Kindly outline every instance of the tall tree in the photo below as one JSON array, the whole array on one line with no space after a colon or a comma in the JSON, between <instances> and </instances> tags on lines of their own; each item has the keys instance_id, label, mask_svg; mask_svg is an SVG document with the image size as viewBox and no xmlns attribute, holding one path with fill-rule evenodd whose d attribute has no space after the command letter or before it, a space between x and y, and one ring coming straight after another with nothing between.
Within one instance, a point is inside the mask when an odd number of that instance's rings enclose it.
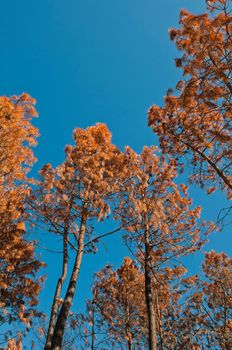
<instances>
[{"instance_id":1,"label":"tall tree","mask_svg":"<svg viewBox=\"0 0 232 350\"><path fill-rule=\"evenodd\" d=\"M175 259L195 251L201 247L202 242L199 236L200 230L197 226L197 220L200 216L201 209L197 206L194 210L190 208L191 202L187 194L187 187L182 184L179 189L174 180L177 174L175 161L166 162L164 156L160 155L155 147L145 147L139 156L128 147L125 155L127 159L130 176L127 181L123 184L119 193L120 199L120 203L115 213L116 217L120 219L122 223L128 222L129 218L134 218L134 221L126 227L127 232L125 236L128 243L136 247L137 255L144 271L145 291L148 318L149 340L149 350L156 350L159 342L162 342L159 332L159 325L160 319L158 307L159 307L158 295L159 283L159 267L168 268L170 272L177 271L174 263Z\"/></svg>"},{"instance_id":2,"label":"tall tree","mask_svg":"<svg viewBox=\"0 0 232 350\"><path fill-rule=\"evenodd\" d=\"M126 257L121 267L114 271L108 266L96 274L96 281L94 285L95 296L94 301L95 311L101 321L100 324L100 329L104 329L104 325L106 325L108 339L108 343L111 343L111 347L122 346L130 350L136 348L143 349L147 349L147 332L146 309L144 287L144 275L136 265L137 264L128 257Z\"/></svg>"},{"instance_id":3,"label":"tall tree","mask_svg":"<svg viewBox=\"0 0 232 350\"><path fill-rule=\"evenodd\" d=\"M232 87L231 83L232 75L232 33L231 0L206 0L209 12L199 15L194 15L185 10L180 12L180 29L170 29L171 39L175 41L178 49L183 52L182 57L176 59L176 65L182 69L183 79L177 83L175 95L170 88L164 100L164 108L155 105L151 107L148 114L149 124L158 136L163 151L177 157L186 156L190 159L193 171L191 179L207 189L208 194L213 192L217 186L225 190L230 199L232 191L231 172L232 149L231 128L231 105Z\"/></svg>"},{"instance_id":4,"label":"tall tree","mask_svg":"<svg viewBox=\"0 0 232 350\"><path fill-rule=\"evenodd\" d=\"M96 237L93 228L97 221L101 221L105 219L109 213L114 194L118 189L118 183L122 177L124 166L124 158L120 151L111 142L111 135L107 128L104 124L97 124L96 126L90 127L85 130L77 129L73 132L75 145L66 147L65 151L66 155L66 159L61 165L54 169L49 165L44 166L41 172L42 179L40 184L40 188L32 195L30 205L39 215L39 221L47 224L48 230L63 237L63 259L62 272L58 280L51 313L45 349L61 349L65 326L67 321L75 292L83 256L85 249L91 250L91 246L90 241ZM67 289L63 300L60 299L62 287L66 278L69 261L68 256L68 249L71 247L75 254Z\"/></svg>"},{"instance_id":5,"label":"tall tree","mask_svg":"<svg viewBox=\"0 0 232 350\"><path fill-rule=\"evenodd\" d=\"M35 259L33 242L29 242L26 238L26 227L25 225L28 215L25 210L25 200L28 193L30 184L32 180L28 178L27 174L35 160L32 149L36 142L38 131L31 123L31 119L37 115L34 105L35 100L25 93L20 96L0 97L0 214L1 218L0 225L0 317L1 321L11 322L17 319L21 319L28 327L31 318L35 313L35 307L37 304L37 298L39 290L39 280L35 279L35 275L41 265L39 261Z\"/></svg>"},{"instance_id":6,"label":"tall tree","mask_svg":"<svg viewBox=\"0 0 232 350\"><path fill-rule=\"evenodd\" d=\"M199 276L192 276L183 280L184 284L191 288L191 292L187 298L186 307L183 311L183 317L180 321L179 330L182 331L182 350L191 345L196 347L196 349L202 349L203 347L207 349L222 349L229 350L232 346L232 259L224 253L218 253L212 251L205 254L205 260L203 264L203 275L201 279Z\"/></svg>"}]
</instances>

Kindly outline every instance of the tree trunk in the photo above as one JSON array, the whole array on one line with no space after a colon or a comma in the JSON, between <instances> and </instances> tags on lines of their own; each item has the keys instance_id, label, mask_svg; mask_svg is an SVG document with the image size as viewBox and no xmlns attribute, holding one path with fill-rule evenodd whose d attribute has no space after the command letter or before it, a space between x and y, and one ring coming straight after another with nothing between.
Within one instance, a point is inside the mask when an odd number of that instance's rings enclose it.
<instances>
[{"instance_id":1,"label":"tree trunk","mask_svg":"<svg viewBox=\"0 0 232 350\"><path fill-rule=\"evenodd\" d=\"M68 260L67 241L67 232L66 232L63 237L63 257L62 274L58 280L54 297L50 316L50 320L48 329L47 334L44 350L50 350L51 346L51 342L54 330L59 304L59 298L61 293L62 287L67 275Z\"/></svg>"},{"instance_id":2,"label":"tree trunk","mask_svg":"<svg viewBox=\"0 0 232 350\"><path fill-rule=\"evenodd\" d=\"M76 288L76 286L79 275L84 249L84 241L86 225L86 214L84 208L83 212L81 224L79 232L78 244L78 248L72 272L67 290L62 306L59 313L54 331L52 338L51 350L61 350L65 328L69 314Z\"/></svg>"},{"instance_id":3,"label":"tree trunk","mask_svg":"<svg viewBox=\"0 0 232 350\"><path fill-rule=\"evenodd\" d=\"M92 317L92 323L91 338L91 350L94 350L95 346L94 347L95 337L95 309L94 300L93 298L93 302Z\"/></svg>"},{"instance_id":4,"label":"tree trunk","mask_svg":"<svg viewBox=\"0 0 232 350\"><path fill-rule=\"evenodd\" d=\"M126 330L127 342L128 350L132 350L133 341L132 332L131 334L130 318L130 312L128 304L127 306L127 315Z\"/></svg>"},{"instance_id":5,"label":"tree trunk","mask_svg":"<svg viewBox=\"0 0 232 350\"><path fill-rule=\"evenodd\" d=\"M96 294L96 290L94 286L92 293L93 293L92 306L92 322L91 339L91 350L94 350L95 348L95 336L96 338L95 331L95 304Z\"/></svg>"},{"instance_id":6,"label":"tree trunk","mask_svg":"<svg viewBox=\"0 0 232 350\"><path fill-rule=\"evenodd\" d=\"M132 350L133 340L132 341L132 336L130 330L131 329L127 329L127 335L128 341L127 339L128 350Z\"/></svg>"},{"instance_id":7,"label":"tree trunk","mask_svg":"<svg viewBox=\"0 0 232 350\"><path fill-rule=\"evenodd\" d=\"M128 350L132 350L132 342L130 338L128 341Z\"/></svg>"},{"instance_id":8,"label":"tree trunk","mask_svg":"<svg viewBox=\"0 0 232 350\"><path fill-rule=\"evenodd\" d=\"M156 319L156 313L154 299L152 291L151 265L151 248L149 242L148 233L146 230L145 237L145 289L146 301L148 317L148 321L149 335L148 339L149 345L149 350L157 350L157 340Z\"/></svg>"}]
</instances>

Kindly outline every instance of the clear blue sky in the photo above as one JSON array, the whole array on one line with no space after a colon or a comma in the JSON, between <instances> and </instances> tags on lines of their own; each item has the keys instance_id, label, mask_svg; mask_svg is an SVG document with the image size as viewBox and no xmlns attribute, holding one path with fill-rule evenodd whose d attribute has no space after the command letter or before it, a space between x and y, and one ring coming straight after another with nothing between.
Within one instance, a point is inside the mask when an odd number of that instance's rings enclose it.
<instances>
[{"instance_id":1,"label":"clear blue sky","mask_svg":"<svg viewBox=\"0 0 232 350\"><path fill-rule=\"evenodd\" d=\"M19 94L26 91L36 98L39 117L36 122L41 134L36 152L38 159L36 170L44 163L49 162L56 165L63 161L63 147L72 141L72 132L75 127L86 127L101 121L108 125L113 134L113 142L122 148L127 144L139 152L143 145L156 143L155 135L148 129L146 112L153 103L161 104L167 88L175 86L180 73L175 67L174 58L178 56L174 44L169 40L168 29L177 26L180 8L186 8L195 13L204 11L204 0L198 0L69 0L11 0L1 2L0 23L1 55L0 74L0 95ZM106 243L108 248L102 246L99 256L85 258L79 290L83 301L91 281L92 273L97 270L107 261L121 263L125 251L121 249L119 243L109 239ZM49 306L53 293L53 286L58 270L57 258L42 251L42 256L48 263L48 280L40 299L44 308ZM224 205L224 198L218 194L208 197L194 189L194 198L196 205L204 201L204 215L208 218L214 218L219 207ZM231 237L225 229L224 233L214 234L209 247L231 253ZM198 259L193 260L193 270L198 264Z\"/></svg>"}]
</instances>

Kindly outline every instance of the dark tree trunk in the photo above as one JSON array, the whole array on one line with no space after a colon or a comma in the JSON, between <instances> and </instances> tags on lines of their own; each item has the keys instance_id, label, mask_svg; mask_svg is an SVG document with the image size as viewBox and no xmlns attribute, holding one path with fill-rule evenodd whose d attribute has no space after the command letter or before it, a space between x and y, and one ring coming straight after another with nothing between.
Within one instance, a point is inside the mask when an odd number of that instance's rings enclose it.
<instances>
[{"instance_id":1,"label":"dark tree trunk","mask_svg":"<svg viewBox=\"0 0 232 350\"><path fill-rule=\"evenodd\" d=\"M47 333L46 341L45 345L44 350L50 350L51 346L51 342L56 322L56 320L59 304L59 298L61 293L62 287L67 275L68 260L67 241L67 233L65 233L63 239L63 260L62 273L59 279L58 280L54 297L51 311L49 325Z\"/></svg>"},{"instance_id":2,"label":"dark tree trunk","mask_svg":"<svg viewBox=\"0 0 232 350\"><path fill-rule=\"evenodd\" d=\"M95 309L94 300L93 298L93 302L92 317L92 323L91 338L91 350L94 350L95 334Z\"/></svg>"},{"instance_id":3,"label":"dark tree trunk","mask_svg":"<svg viewBox=\"0 0 232 350\"><path fill-rule=\"evenodd\" d=\"M146 301L148 317L148 321L149 335L148 340L149 346L149 350L157 350L157 343L156 316L156 312L154 299L152 290L151 263L151 248L149 242L148 232L146 232L145 235L145 289Z\"/></svg>"},{"instance_id":4,"label":"dark tree trunk","mask_svg":"<svg viewBox=\"0 0 232 350\"><path fill-rule=\"evenodd\" d=\"M132 332L131 334L130 318L130 314L129 305L127 308L127 317L126 328L127 344L128 350L132 350L133 341Z\"/></svg>"},{"instance_id":5,"label":"dark tree trunk","mask_svg":"<svg viewBox=\"0 0 232 350\"><path fill-rule=\"evenodd\" d=\"M51 350L62 350L62 345L64 333L65 328L69 314L72 303L76 288L76 286L79 275L84 249L84 242L86 223L86 218L84 213L82 220L79 232L78 243L78 249L76 255L76 257L73 268L72 273L64 300L58 316L53 335L52 337Z\"/></svg>"},{"instance_id":6,"label":"dark tree trunk","mask_svg":"<svg viewBox=\"0 0 232 350\"><path fill-rule=\"evenodd\" d=\"M132 342L129 338L128 343L128 350L132 350Z\"/></svg>"}]
</instances>

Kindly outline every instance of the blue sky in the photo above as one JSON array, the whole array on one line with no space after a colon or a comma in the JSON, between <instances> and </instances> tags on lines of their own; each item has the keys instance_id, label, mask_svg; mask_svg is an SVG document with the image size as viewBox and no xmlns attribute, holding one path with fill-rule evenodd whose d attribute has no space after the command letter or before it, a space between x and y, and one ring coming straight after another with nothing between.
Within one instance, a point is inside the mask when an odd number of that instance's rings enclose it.
<instances>
[{"instance_id":1,"label":"blue sky","mask_svg":"<svg viewBox=\"0 0 232 350\"><path fill-rule=\"evenodd\" d=\"M37 154L40 164L47 162L59 163L63 156L62 152L65 144L71 141L72 130L76 127L85 127L99 121L106 122L113 133L115 143L120 146L129 144L139 150L146 143L154 143L154 134L147 128L146 111L152 103L161 103L166 90L176 82L178 72L173 63L176 54L174 44L169 41L168 28L177 25L179 11L183 6L199 13L203 7L203 0L188 1L172 0L159 1L155 0L120 0L116 1L108 0L45 0L35 1L25 0L23 1L4 1L1 5L1 23L0 27L1 47L1 94L15 94L27 91L38 100L37 106L40 116L37 124L41 132Z\"/></svg>"},{"instance_id":2,"label":"blue sky","mask_svg":"<svg viewBox=\"0 0 232 350\"><path fill-rule=\"evenodd\" d=\"M97 0L44 0L36 1L26 0L18 1L2 1L0 16L1 61L0 68L0 95L19 94L26 91L36 98L39 117L36 122L41 134L36 152L39 161L34 169L39 169L41 165L48 162L57 165L63 160L63 149L66 144L72 142L72 132L75 127L86 127L99 122L105 122L113 133L113 142L122 148L128 144L138 152L146 144L150 145L157 142L155 136L147 126L146 112L152 104L162 104L164 94L169 87L175 86L180 74L174 64L174 59L178 54L173 43L169 40L168 29L177 26L180 8L186 8L195 13L203 12L205 8L203 0ZM113 238L101 246L99 257L85 257L79 292L83 301L87 294L93 271L97 271L107 261L121 263L125 250ZM41 295L42 306L48 308L53 294L53 287L58 271L57 257L42 251L43 257L48 263L47 275L48 279L45 290ZM220 207L224 205L224 197L217 193L212 196L206 196L197 189L192 189L195 204L203 203L205 208L203 212L206 218L214 218ZM231 237L227 229L225 233L213 234L209 247L231 253ZM192 260L193 271L199 262L198 258ZM47 244L46 235L42 243Z\"/></svg>"}]
</instances>

